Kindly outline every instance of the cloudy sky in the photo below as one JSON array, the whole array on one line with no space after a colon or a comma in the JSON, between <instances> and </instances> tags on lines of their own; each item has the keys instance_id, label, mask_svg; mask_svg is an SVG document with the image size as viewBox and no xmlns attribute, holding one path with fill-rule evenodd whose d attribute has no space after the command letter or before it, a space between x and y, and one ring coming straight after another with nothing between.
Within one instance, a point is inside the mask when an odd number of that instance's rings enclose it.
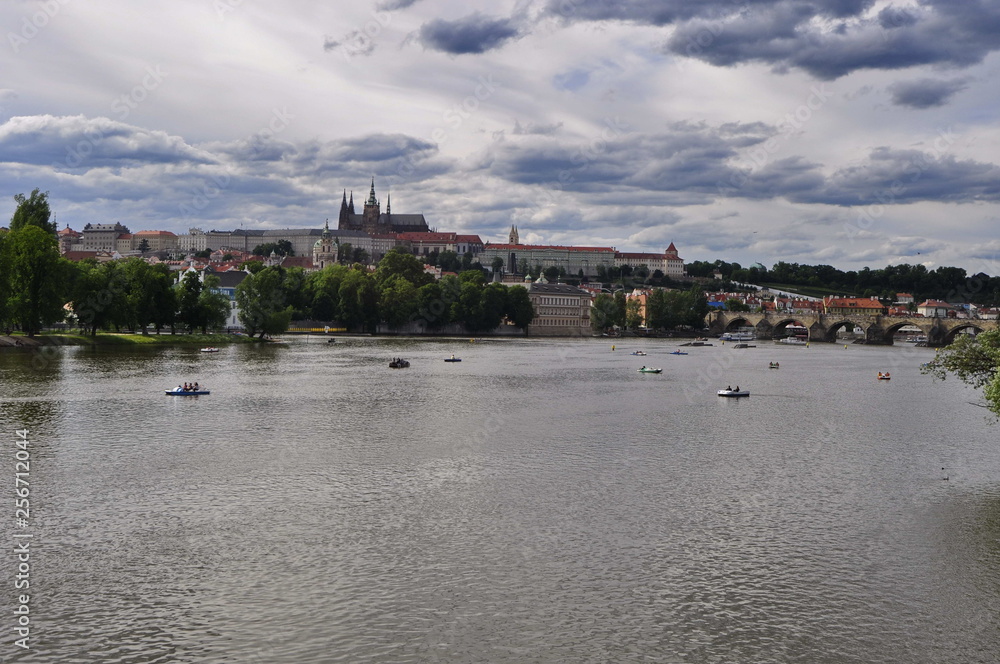
<instances>
[{"instance_id":1,"label":"cloudy sky","mask_svg":"<svg viewBox=\"0 0 1000 664\"><path fill-rule=\"evenodd\" d=\"M423 212L432 227L501 240L515 223L523 242L612 246L624 251L661 251L673 240L685 260L826 263L846 270L905 262L1000 273L1000 0L930 0L891 2L862 0L372 0L336 3L247 0L175 0L158 3L8 0L0 8L0 218L9 219L16 193L47 190L60 227L119 221L134 230L321 227L327 217L335 220L344 190L363 201L373 178L384 207L390 193L394 213Z\"/></svg>"}]
</instances>

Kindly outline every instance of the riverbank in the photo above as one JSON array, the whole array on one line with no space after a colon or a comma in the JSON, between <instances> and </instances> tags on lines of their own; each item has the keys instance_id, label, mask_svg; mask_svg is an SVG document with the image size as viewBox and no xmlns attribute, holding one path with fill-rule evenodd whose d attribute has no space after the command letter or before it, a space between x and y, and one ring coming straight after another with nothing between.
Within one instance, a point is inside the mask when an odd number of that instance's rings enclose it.
<instances>
[{"instance_id":1,"label":"riverbank","mask_svg":"<svg viewBox=\"0 0 1000 664\"><path fill-rule=\"evenodd\" d=\"M244 335L228 334L124 334L102 333L93 336L81 334L53 333L44 333L33 337L18 335L0 335L0 348L16 347L31 348L45 346L110 346L133 345L183 345L216 346L238 343L260 343L261 340Z\"/></svg>"}]
</instances>

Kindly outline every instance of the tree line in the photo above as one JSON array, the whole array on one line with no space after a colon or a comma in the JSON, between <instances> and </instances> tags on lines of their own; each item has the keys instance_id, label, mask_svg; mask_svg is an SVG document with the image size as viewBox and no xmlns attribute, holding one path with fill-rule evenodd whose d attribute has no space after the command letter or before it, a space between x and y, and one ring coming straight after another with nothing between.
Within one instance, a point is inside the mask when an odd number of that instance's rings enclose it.
<instances>
[{"instance_id":1,"label":"tree line","mask_svg":"<svg viewBox=\"0 0 1000 664\"><path fill-rule=\"evenodd\" d=\"M778 262L770 269L759 267L744 268L739 264L717 260L713 262L695 261L686 265L688 276L711 278L717 269L725 281L766 285L800 286L826 289L833 293L863 297L876 297L886 302L895 302L897 293L904 292L912 294L918 302L929 299L935 299L956 303L965 302L988 306L1000 306L1000 276L991 276L981 272L970 276L963 268L941 266L932 270L923 265L898 264L875 270L866 267L856 271L843 271L828 265L805 265L794 263Z\"/></svg>"},{"instance_id":2,"label":"tree line","mask_svg":"<svg viewBox=\"0 0 1000 664\"><path fill-rule=\"evenodd\" d=\"M206 331L224 326L231 309L230 299L219 290L219 277L207 273L203 279L191 270L180 278L165 265L150 265L138 257L102 263L90 259L74 263L61 256L45 193L34 190L29 198L21 194L8 232L0 234L0 330L18 329L32 337L47 326L68 321L94 336L99 330L157 331ZM535 315L525 287L486 283L484 270L473 268L437 281L423 270L425 265L404 250L394 250L384 257L374 272L362 265L333 265L312 274L300 268L265 267L260 262L247 265L249 274L235 290L240 319L249 334L273 334L286 330L291 320L300 319L334 322L355 330L373 331L380 322L396 329L412 321L422 321L427 330L439 329L450 323L459 323L470 332L487 332L506 320L524 330Z\"/></svg>"},{"instance_id":3,"label":"tree line","mask_svg":"<svg viewBox=\"0 0 1000 664\"><path fill-rule=\"evenodd\" d=\"M602 331L616 327L624 329L636 329L644 325L649 330L671 330L681 327L700 329L704 327L709 308L707 299L699 285L693 285L687 291L675 290L653 290L647 296L644 311L640 300L627 298L624 290L618 290L612 295L602 293L595 298L591 310L591 327L596 331Z\"/></svg>"},{"instance_id":4,"label":"tree line","mask_svg":"<svg viewBox=\"0 0 1000 664\"><path fill-rule=\"evenodd\" d=\"M471 333L486 332L497 327L505 320L525 330L535 315L524 286L486 283L485 271L475 268L437 280L425 271L423 263L403 249L398 248L386 253L373 273L362 265L330 265L319 271L308 273L299 268L248 266L250 273L236 288L236 300L240 318L248 334L261 336L281 331L293 320L335 321L351 330L374 332L380 322L397 329L415 321L432 331L457 322Z\"/></svg>"}]
</instances>

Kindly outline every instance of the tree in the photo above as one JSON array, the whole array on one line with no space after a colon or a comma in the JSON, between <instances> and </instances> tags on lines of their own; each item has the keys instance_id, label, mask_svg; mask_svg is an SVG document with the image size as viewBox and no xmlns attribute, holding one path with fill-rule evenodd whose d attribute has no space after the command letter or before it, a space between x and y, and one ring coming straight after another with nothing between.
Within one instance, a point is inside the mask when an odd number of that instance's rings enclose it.
<instances>
[{"instance_id":1,"label":"tree","mask_svg":"<svg viewBox=\"0 0 1000 664\"><path fill-rule=\"evenodd\" d=\"M501 324L507 308L507 288L499 283L492 283L484 287L480 296L480 314L477 323L478 329L482 331L491 331Z\"/></svg>"},{"instance_id":2,"label":"tree","mask_svg":"<svg viewBox=\"0 0 1000 664\"><path fill-rule=\"evenodd\" d=\"M626 305L626 326L629 328L636 329L643 325L644 319L642 309L642 304L638 298L632 298L627 300Z\"/></svg>"},{"instance_id":3,"label":"tree","mask_svg":"<svg viewBox=\"0 0 1000 664\"><path fill-rule=\"evenodd\" d=\"M375 280L380 289L399 275L417 288L432 282L434 278L424 270L424 265L414 256L401 248L397 247L390 251L381 259L375 272Z\"/></svg>"},{"instance_id":4,"label":"tree","mask_svg":"<svg viewBox=\"0 0 1000 664\"><path fill-rule=\"evenodd\" d=\"M601 293L595 297L591 310L591 326L594 331L602 331L611 327L617 323L618 306L614 298L610 295Z\"/></svg>"},{"instance_id":5,"label":"tree","mask_svg":"<svg viewBox=\"0 0 1000 664\"><path fill-rule=\"evenodd\" d=\"M332 321L339 320L339 291L341 283L348 270L345 266L334 264L325 266L322 270L308 274L305 286L307 297L311 304L312 309L311 318L320 321Z\"/></svg>"},{"instance_id":6,"label":"tree","mask_svg":"<svg viewBox=\"0 0 1000 664\"><path fill-rule=\"evenodd\" d=\"M34 336L44 326L61 320L65 317L64 305L69 298L70 292L68 281L71 273L70 263L59 255L55 235L32 223L9 232L3 240L3 254L0 260L6 271L6 307L8 319L18 326L29 336Z\"/></svg>"},{"instance_id":7,"label":"tree","mask_svg":"<svg viewBox=\"0 0 1000 664\"><path fill-rule=\"evenodd\" d=\"M17 206L10 220L10 232L18 231L27 226L35 226L55 237L57 229L55 223L50 221L51 212L48 201L48 192L42 193L36 187L27 198L23 193L13 196Z\"/></svg>"},{"instance_id":8,"label":"tree","mask_svg":"<svg viewBox=\"0 0 1000 664\"><path fill-rule=\"evenodd\" d=\"M519 285L508 287L507 298L507 319L516 326L525 331L534 318L534 310L532 305L526 288Z\"/></svg>"},{"instance_id":9,"label":"tree","mask_svg":"<svg viewBox=\"0 0 1000 664\"><path fill-rule=\"evenodd\" d=\"M178 284L179 293L177 298L179 306L178 319L180 323L186 327L189 333L202 326L201 313L199 298L203 289L203 285L197 273L189 270Z\"/></svg>"},{"instance_id":10,"label":"tree","mask_svg":"<svg viewBox=\"0 0 1000 664\"><path fill-rule=\"evenodd\" d=\"M71 298L73 311L81 330L86 331L95 336L98 330L107 328L116 322L120 323L124 315L126 282L124 272L118 269L118 264L113 261L102 264L91 261L78 264L75 282Z\"/></svg>"},{"instance_id":11,"label":"tree","mask_svg":"<svg viewBox=\"0 0 1000 664\"><path fill-rule=\"evenodd\" d=\"M379 319L378 302L379 293L373 279L365 269L351 269L344 277L338 292L340 309L343 323L348 327L359 328L368 331L375 331L376 326Z\"/></svg>"},{"instance_id":12,"label":"tree","mask_svg":"<svg viewBox=\"0 0 1000 664\"><path fill-rule=\"evenodd\" d=\"M418 292L416 287L402 275L395 275L389 281L382 284L379 302L379 309L385 322L392 328L399 328L411 320L417 312L418 302L417 296Z\"/></svg>"},{"instance_id":13,"label":"tree","mask_svg":"<svg viewBox=\"0 0 1000 664\"><path fill-rule=\"evenodd\" d=\"M994 330L974 335L955 335L959 337L949 346L938 351L934 359L921 368L922 373L929 374L943 380L949 374L953 374L964 382L976 388L983 388L988 409L996 416L1000 418L1000 331Z\"/></svg>"},{"instance_id":14,"label":"tree","mask_svg":"<svg viewBox=\"0 0 1000 664\"><path fill-rule=\"evenodd\" d=\"M265 256L270 256L272 253L279 256L294 256L294 248L291 242L285 238L276 242L265 243L255 246L252 252L254 255Z\"/></svg>"},{"instance_id":15,"label":"tree","mask_svg":"<svg viewBox=\"0 0 1000 664\"><path fill-rule=\"evenodd\" d=\"M749 312L750 308L748 305L735 298L727 298L724 303L726 310L734 312Z\"/></svg>"},{"instance_id":16,"label":"tree","mask_svg":"<svg viewBox=\"0 0 1000 664\"><path fill-rule=\"evenodd\" d=\"M418 319L423 321L425 326L429 329L437 329L450 322L450 303L445 296L445 292L440 283L434 282L418 288Z\"/></svg>"},{"instance_id":17,"label":"tree","mask_svg":"<svg viewBox=\"0 0 1000 664\"><path fill-rule=\"evenodd\" d=\"M136 248L140 253L144 254L150 250L150 246L149 242L147 238L141 239Z\"/></svg>"},{"instance_id":18,"label":"tree","mask_svg":"<svg viewBox=\"0 0 1000 664\"><path fill-rule=\"evenodd\" d=\"M259 335L261 339L266 335L279 334L287 330L292 317L292 307L287 305L283 286L284 274L282 268L273 266L265 268L256 274L248 275L236 288L236 298L239 319L250 336Z\"/></svg>"},{"instance_id":19,"label":"tree","mask_svg":"<svg viewBox=\"0 0 1000 664\"><path fill-rule=\"evenodd\" d=\"M504 265L504 260L500 257L496 255L491 262L492 272L496 273L503 269Z\"/></svg>"},{"instance_id":20,"label":"tree","mask_svg":"<svg viewBox=\"0 0 1000 664\"><path fill-rule=\"evenodd\" d=\"M543 269L542 273L548 281L552 281L557 280L559 276L559 268L554 266L550 266Z\"/></svg>"},{"instance_id":21,"label":"tree","mask_svg":"<svg viewBox=\"0 0 1000 664\"><path fill-rule=\"evenodd\" d=\"M459 272L462 268L462 262L455 251L441 251L438 258L438 265L442 271Z\"/></svg>"},{"instance_id":22,"label":"tree","mask_svg":"<svg viewBox=\"0 0 1000 664\"><path fill-rule=\"evenodd\" d=\"M198 299L200 326L203 334L207 332L209 328L219 328L225 325L231 307L229 298L219 290L220 278L214 275L207 275L204 280L204 287ZM277 332L270 333L284 332L288 325L287 320L283 328ZM288 322L292 317L289 311Z\"/></svg>"},{"instance_id":23,"label":"tree","mask_svg":"<svg viewBox=\"0 0 1000 664\"><path fill-rule=\"evenodd\" d=\"M258 260L250 260L242 262L239 268L240 270L255 274L263 270L265 266L263 262Z\"/></svg>"}]
</instances>

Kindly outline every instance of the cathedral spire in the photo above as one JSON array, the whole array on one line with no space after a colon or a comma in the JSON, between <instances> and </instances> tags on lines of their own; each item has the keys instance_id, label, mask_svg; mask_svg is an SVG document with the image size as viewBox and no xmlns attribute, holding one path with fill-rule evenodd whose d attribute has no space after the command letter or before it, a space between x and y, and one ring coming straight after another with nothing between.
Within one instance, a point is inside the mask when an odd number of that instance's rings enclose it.
<instances>
[{"instance_id":1,"label":"cathedral spire","mask_svg":"<svg viewBox=\"0 0 1000 664\"><path fill-rule=\"evenodd\" d=\"M348 210L351 214L355 214L355 212L353 200L353 189L350 195L350 199L348 205Z\"/></svg>"},{"instance_id":2,"label":"cathedral spire","mask_svg":"<svg viewBox=\"0 0 1000 664\"><path fill-rule=\"evenodd\" d=\"M370 206L379 204L375 196L374 183L374 177L372 177L371 187L370 192L369 198L366 204Z\"/></svg>"}]
</instances>

